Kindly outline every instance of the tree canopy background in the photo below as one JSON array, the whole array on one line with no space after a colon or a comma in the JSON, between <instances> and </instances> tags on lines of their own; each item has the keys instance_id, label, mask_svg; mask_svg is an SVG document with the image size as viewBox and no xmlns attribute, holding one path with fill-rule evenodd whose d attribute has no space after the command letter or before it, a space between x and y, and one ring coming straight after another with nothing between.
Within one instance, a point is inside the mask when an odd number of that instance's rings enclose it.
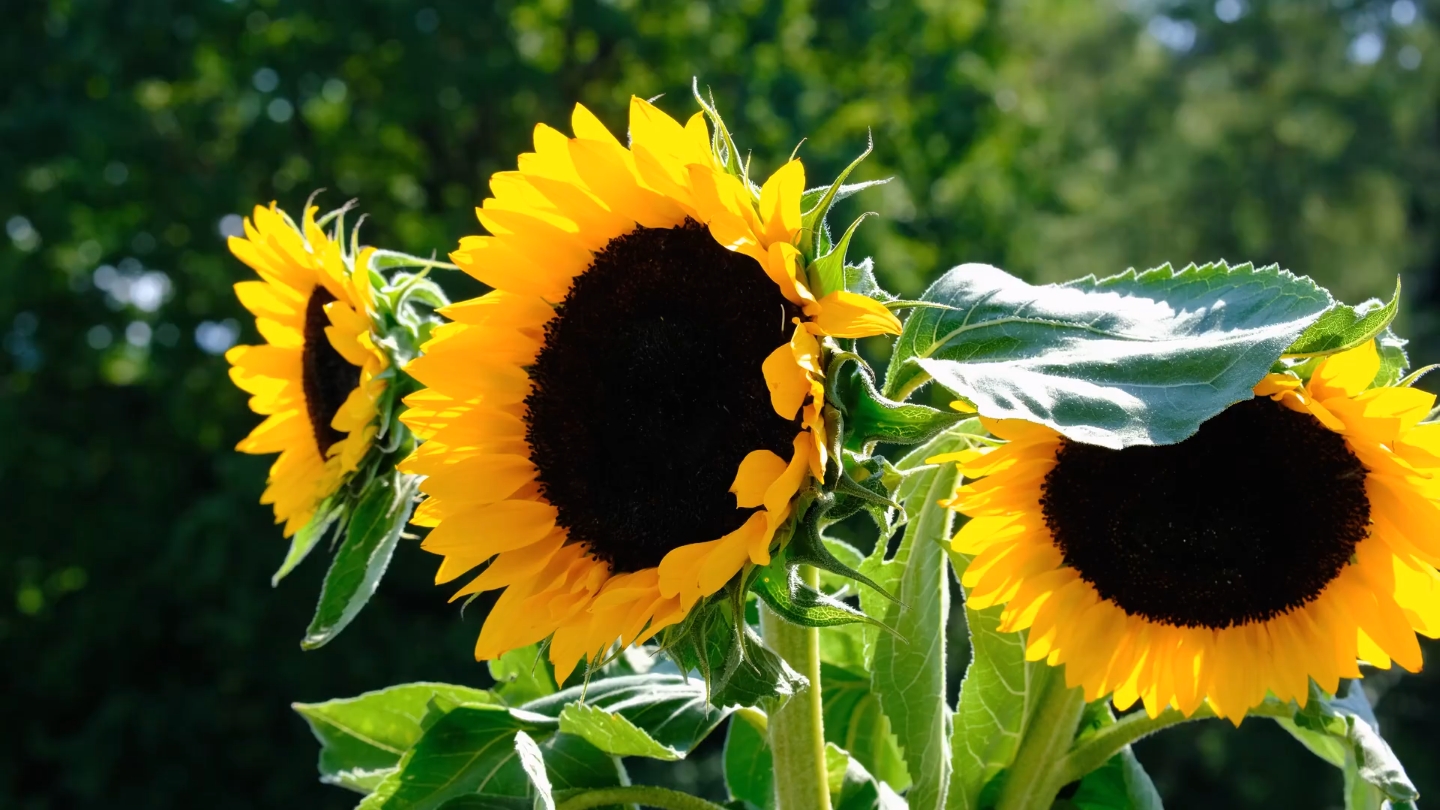
<instances>
[{"instance_id":1,"label":"tree canopy background","mask_svg":"<svg viewBox=\"0 0 1440 810\"><path fill-rule=\"evenodd\" d=\"M0 681L8 732L0 738L0 804L10 807L350 806L354 796L315 781L316 744L287 704L354 694L405 680L489 681L469 653L481 621L430 584L436 560L404 545L374 602L336 643L313 653L298 648L325 565L312 560L273 591L268 581L286 546L258 497L269 461L230 450L255 422L219 355L233 342L257 340L229 288L249 275L222 242L254 204L277 200L294 213L317 186L327 207L359 197L368 242L428 256L479 230L472 214L492 172L512 168L538 120L567 130L570 105L580 100L621 133L630 94L653 98L675 116L692 114L691 77L709 89L760 172L776 168L799 144L812 180L830 177L875 137L861 179L895 178L844 205L842 217L874 209L851 255L871 254L885 286L909 296L950 265L982 260L1039 281L1217 259L1271 263L1311 275L1351 303L1407 283L1402 324L1418 363L1440 359L1440 51L1430 10L1415 0L1025 0L818 0L430 2L57 0L15 6L0 33L0 336L0 474L7 523L0 546ZM1211 720L1143 741L1137 749L1172 808L1340 806L1340 776L1264 720L1234 730ZM1386 732L1423 794L1440 795L1440 676L1368 678ZM684 790L719 791L714 751L665 777ZM453 275L444 280L456 297L478 293L480 286Z\"/></svg>"}]
</instances>

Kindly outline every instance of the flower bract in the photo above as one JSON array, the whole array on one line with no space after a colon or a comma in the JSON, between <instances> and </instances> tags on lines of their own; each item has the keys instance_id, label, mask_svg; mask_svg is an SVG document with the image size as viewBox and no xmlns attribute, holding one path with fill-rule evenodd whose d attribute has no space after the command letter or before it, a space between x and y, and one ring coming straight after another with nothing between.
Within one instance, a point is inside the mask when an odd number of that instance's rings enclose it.
<instances>
[{"instance_id":1,"label":"flower bract","mask_svg":"<svg viewBox=\"0 0 1440 810\"><path fill-rule=\"evenodd\" d=\"M791 159L757 189L718 160L704 113L682 125L644 100L631 99L628 147L581 105L574 108L572 138L542 124L534 130L534 152L520 155L518 169L491 177L492 195L476 213L489 235L464 238L451 259L494 291L441 310L449 319L406 370L428 388L409 397L403 420L425 441L401 468L426 477L414 523L433 527L423 546L445 557L436 579L445 583L489 562L456 596L503 588L480 633L475 654L483 660L549 638L549 655L562 682L583 658L593 663L614 645L640 642L683 619L698 600L716 592L748 564L768 564L778 529L792 516L794 498L810 479L823 477L828 460L821 339L897 332L899 322L877 301L841 290L818 298L807 288L800 242L805 168Z\"/></svg>"},{"instance_id":2,"label":"flower bract","mask_svg":"<svg viewBox=\"0 0 1440 810\"><path fill-rule=\"evenodd\" d=\"M1371 387L1381 364L1373 342L1320 361L1308 382L1291 373L1269 375L1256 386L1254 399L1238 403L1202 425L1197 435L1173 445L1115 450L1072 442L1046 427L1020 421L990 421L989 430L1008 442L991 452L966 451L955 458L968 482L945 504L971 517L953 539L955 551L974 556L963 576L971 608L1003 604L1002 631L1027 631L1026 657L1064 666L1068 683L1083 686L1088 701L1110 694L1122 710L1140 700L1153 717L1169 706L1191 715L1204 702L1235 723L1268 695L1306 704L1311 680L1333 694L1341 678L1361 677L1357 662L1419 670L1422 656L1414 633L1440 636L1440 503L1440 424L1423 424L1436 397L1409 387Z\"/></svg>"}]
</instances>

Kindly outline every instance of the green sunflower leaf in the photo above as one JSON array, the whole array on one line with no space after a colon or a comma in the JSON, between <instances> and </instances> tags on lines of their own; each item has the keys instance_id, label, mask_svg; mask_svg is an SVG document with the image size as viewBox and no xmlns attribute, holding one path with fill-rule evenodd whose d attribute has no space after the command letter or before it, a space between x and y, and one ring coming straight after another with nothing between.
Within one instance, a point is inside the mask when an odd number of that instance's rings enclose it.
<instances>
[{"instance_id":1,"label":"green sunflower leaf","mask_svg":"<svg viewBox=\"0 0 1440 810\"><path fill-rule=\"evenodd\" d=\"M395 547L412 511L419 478L393 471L388 475L376 476L364 490L349 519L345 540L336 553L325 579L316 612L301 644L304 649L316 649L334 639L356 616L372 596L387 568Z\"/></svg>"},{"instance_id":2,"label":"green sunflower leaf","mask_svg":"<svg viewBox=\"0 0 1440 810\"><path fill-rule=\"evenodd\" d=\"M581 701L588 707L615 716L645 735L654 744L673 753L676 759L684 757L711 733L728 715L728 710L717 708L708 702L704 684L699 680L671 674L647 673L647 674L600 679L583 686L570 688L525 704L524 711L559 719L562 731L567 731L566 712L571 710L569 724L588 723L585 738L592 739L588 734L625 733L620 724L571 711Z\"/></svg>"},{"instance_id":3,"label":"green sunflower leaf","mask_svg":"<svg viewBox=\"0 0 1440 810\"><path fill-rule=\"evenodd\" d=\"M524 773L534 791L533 810L555 810L555 804L543 754L534 739L522 730L515 733L514 747Z\"/></svg>"},{"instance_id":4,"label":"green sunflower leaf","mask_svg":"<svg viewBox=\"0 0 1440 810\"><path fill-rule=\"evenodd\" d=\"M559 718L561 731L581 737L606 753L618 756L638 756L666 761L674 761L684 758L683 753L660 743L621 714L608 711L592 704L572 703L564 707Z\"/></svg>"},{"instance_id":5,"label":"green sunflower leaf","mask_svg":"<svg viewBox=\"0 0 1440 810\"><path fill-rule=\"evenodd\" d=\"M910 780L906 766L888 719L883 712L878 698L872 689L868 674L821 662L822 708L826 740L842 748L870 773L897 791L903 791L909 786Z\"/></svg>"},{"instance_id":6,"label":"green sunflower leaf","mask_svg":"<svg viewBox=\"0 0 1440 810\"><path fill-rule=\"evenodd\" d=\"M834 810L908 810L908 804L891 787L878 780L856 759L848 752L831 742L826 743L826 763L829 776L829 786Z\"/></svg>"},{"instance_id":7,"label":"green sunflower leaf","mask_svg":"<svg viewBox=\"0 0 1440 810\"><path fill-rule=\"evenodd\" d=\"M489 794L498 798L530 799L532 789L519 762L513 741L518 731L553 731L544 718L535 719L498 706L460 706L438 719L407 754L396 777L398 784L381 807L391 810L395 808L436 808L450 799L469 794Z\"/></svg>"},{"instance_id":8,"label":"green sunflower leaf","mask_svg":"<svg viewBox=\"0 0 1440 810\"><path fill-rule=\"evenodd\" d=\"M727 791L732 799L747 802L760 810L774 810L775 806L773 758L769 748L764 724L765 716L757 711L749 710L733 714L729 723L723 753L723 771Z\"/></svg>"},{"instance_id":9,"label":"green sunflower leaf","mask_svg":"<svg viewBox=\"0 0 1440 810\"><path fill-rule=\"evenodd\" d=\"M484 808L496 810L527 810L546 806L543 780L555 794L567 790L617 786L627 781L619 761L576 736L558 732L558 721L542 715L498 706L459 705L440 715L400 761L398 772L387 777L360 806L369 810L430 810L434 808Z\"/></svg>"},{"instance_id":10,"label":"green sunflower leaf","mask_svg":"<svg viewBox=\"0 0 1440 810\"><path fill-rule=\"evenodd\" d=\"M1280 717L1277 722L1317 755L1342 769L1345 776L1346 808L1378 808L1386 801L1396 809L1412 807L1419 794L1399 760L1380 734L1379 722L1361 683L1353 680L1342 682L1342 696L1333 697L1323 692L1312 682L1306 708L1296 711L1292 721ZM1326 743L1326 738L1339 744Z\"/></svg>"},{"instance_id":11,"label":"green sunflower leaf","mask_svg":"<svg viewBox=\"0 0 1440 810\"><path fill-rule=\"evenodd\" d=\"M1312 324L1283 353L1291 357L1305 357L1331 354L1354 348L1374 339L1387 330L1399 311L1401 287L1398 277L1394 293L1388 304L1374 299L1353 307L1338 303L1325 312Z\"/></svg>"},{"instance_id":12,"label":"green sunflower leaf","mask_svg":"<svg viewBox=\"0 0 1440 810\"><path fill-rule=\"evenodd\" d=\"M423 733L422 725L432 700L439 697L457 704L499 703L498 698L491 692L463 686L422 682L396 686L350 698L308 704L296 703L291 707L304 718L322 747L319 759L320 780L368 793L392 769L398 765L403 754L419 740Z\"/></svg>"},{"instance_id":13,"label":"green sunflower leaf","mask_svg":"<svg viewBox=\"0 0 1440 810\"><path fill-rule=\"evenodd\" d=\"M496 682L494 689L508 704L518 706L556 692L557 688L550 665L537 644L509 651L498 658L488 662L489 673Z\"/></svg>"},{"instance_id":14,"label":"green sunflower leaf","mask_svg":"<svg viewBox=\"0 0 1440 810\"><path fill-rule=\"evenodd\" d=\"M946 625L949 609L949 584L945 557L955 513L935 503L953 494L957 473L953 463L920 469L904 479L894 498L907 506L904 533L894 559L883 563L884 568L898 573L898 603L888 605L882 621L897 632L879 634L875 640L871 685L894 732L913 783L907 795L910 807L920 810L935 810L943 806L952 773L950 750L951 713L945 699ZM925 458L951 448L957 439L944 435L906 456L898 466L903 470L921 468Z\"/></svg>"},{"instance_id":15,"label":"green sunflower leaf","mask_svg":"<svg viewBox=\"0 0 1440 810\"><path fill-rule=\"evenodd\" d=\"M1018 418L1045 424L1076 440L1111 447L1177 442L1193 434L1201 423L1231 404L1251 397L1251 390L1283 353L1334 302L1329 294L1309 280L1277 269L1218 263L1175 270L1168 266L1101 279L1090 277L1059 285L1034 286L989 265L966 264L947 272L921 299L943 306L913 309L892 354L883 394L901 401L930 378L975 404L981 413L992 418Z\"/></svg>"},{"instance_id":16,"label":"green sunflower leaf","mask_svg":"<svg viewBox=\"0 0 1440 810\"><path fill-rule=\"evenodd\" d=\"M1070 797L1068 806L1081 810L1163 810L1163 802L1152 781L1134 754L1130 746L1126 746L1103 765L1083 778L1074 794Z\"/></svg>"},{"instance_id":17,"label":"green sunflower leaf","mask_svg":"<svg viewBox=\"0 0 1440 810\"><path fill-rule=\"evenodd\" d=\"M981 797L987 784L1013 763L1025 727L1055 671L1041 662L1027 662L1024 658L1024 633L1000 633L998 627L1002 606L994 606L981 611L965 608L973 651L970 664L964 676L954 721L952 744L952 766L955 774L946 806L947 810L974 810L981 807ZM962 572L967 562L963 557L955 561L957 572Z\"/></svg>"}]
</instances>

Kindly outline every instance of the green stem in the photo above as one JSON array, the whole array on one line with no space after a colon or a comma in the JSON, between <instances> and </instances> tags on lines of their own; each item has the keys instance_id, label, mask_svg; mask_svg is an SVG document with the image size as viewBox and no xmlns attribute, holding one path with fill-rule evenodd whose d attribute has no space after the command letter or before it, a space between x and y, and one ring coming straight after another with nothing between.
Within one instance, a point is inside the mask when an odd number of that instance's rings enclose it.
<instances>
[{"instance_id":1,"label":"green stem","mask_svg":"<svg viewBox=\"0 0 1440 810\"><path fill-rule=\"evenodd\" d=\"M1213 719L1217 716L1208 704L1203 704L1191 715L1187 716L1172 708L1168 708L1152 719L1143 711L1137 711L1119 718L1115 723L1098 730L1080 742L1060 763L1061 786L1077 780L1098 768L1127 746L1149 735L1174 725L1193 720ZM1247 715L1287 719L1293 718L1295 709L1287 704L1268 702L1247 710Z\"/></svg>"},{"instance_id":2,"label":"green stem","mask_svg":"<svg viewBox=\"0 0 1440 810\"><path fill-rule=\"evenodd\" d=\"M720 805L686 794L660 787L646 786L624 786L591 790L556 803L556 810L582 810L620 804L636 804L661 810L725 810Z\"/></svg>"},{"instance_id":3,"label":"green stem","mask_svg":"<svg viewBox=\"0 0 1440 810\"><path fill-rule=\"evenodd\" d=\"M1010 768L996 810L1049 810L1059 791L1065 784L1059 764L1073 741L1085 704L1082 689L1066 687L1063 671L1055 671L1049 679L1031 722L1026 729L1014 762Z\"/></svg>"},{"instance_id":4,"label":"green stem","mask_svg":"<svg viewBox=\"0 0 1440 810\"><path fill-rule=\"evenodd\" d=\"M768 645L794 669L809 680L809 687L789 699L783 707L769 714L768 736L773 758L778 810L817 810L830 807L830 802L822 715L818 629L790 624L761 604L761 629ZM799 568L802 581L818 591L819 581L818 571L809 565Z\"/></svg>"}]
</instances>

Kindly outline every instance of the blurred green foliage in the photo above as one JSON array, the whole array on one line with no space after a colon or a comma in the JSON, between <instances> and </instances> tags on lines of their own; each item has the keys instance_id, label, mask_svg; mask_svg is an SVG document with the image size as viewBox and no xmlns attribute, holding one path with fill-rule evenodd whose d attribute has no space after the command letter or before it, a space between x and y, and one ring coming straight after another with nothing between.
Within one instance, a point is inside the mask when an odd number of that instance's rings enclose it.
<instances>
[{"instance_id":1,"label":"blurred green foliage","mask_svg":"<svg viewBox=\"0 0 1440 810\"><path fill-rule=\"evenodd\" d=\"M54 0L16 5L0 32L0 400L0 487L8 520L0 547L0 654L7 732L0 741L0 804L9 807L349 806L351 796L314 781L315 743L287 703L328 699L411 679L488 682L469 656L482 605L462 617L429 582L435 561L406 545L372 605L339 641L313 654L297 648L323 571L314 561L273 591L267 581L285 546L258 499L267 462L230 451L254 422L218 355L231 341L256 339L229 289L248 272L225 252L222 237L252 205L277 199L295 211L313 187L329 187L324 204L360 197L369 241L418 254L443 253L468 232L492 171L512 168L538 120L565 128L571 103L582 101L620 132L631 93L688 116L691 76L710 89L760 170L775 168L799 143L813 181L832 176L874 135L876 150L859 179L896 178L840 212L880 211L856 241L894 292L912 295L950 264L982 260L1041 281L1216 258L1273 262L1315 277L1349 301L1390 292L1396 273L1406 274L1405 328L1424 361L1440 356L1440 126L1440 28L1414 0L1129 0L1126 4L1088 0L835 0L384 2L241 0ZM1140 753L1172 807L1338 807L1340 779L1269 725L1252 720L1239 731L1201 723L1141 743ZM1440 682L1428 675L1382 681L1381 721L1422 791L1440 792ZM708 758L670 776L684 789L715 791L718 765ZM480 290L464 279L449 278L455 296Z\"/></svg>"}]
</instances>

